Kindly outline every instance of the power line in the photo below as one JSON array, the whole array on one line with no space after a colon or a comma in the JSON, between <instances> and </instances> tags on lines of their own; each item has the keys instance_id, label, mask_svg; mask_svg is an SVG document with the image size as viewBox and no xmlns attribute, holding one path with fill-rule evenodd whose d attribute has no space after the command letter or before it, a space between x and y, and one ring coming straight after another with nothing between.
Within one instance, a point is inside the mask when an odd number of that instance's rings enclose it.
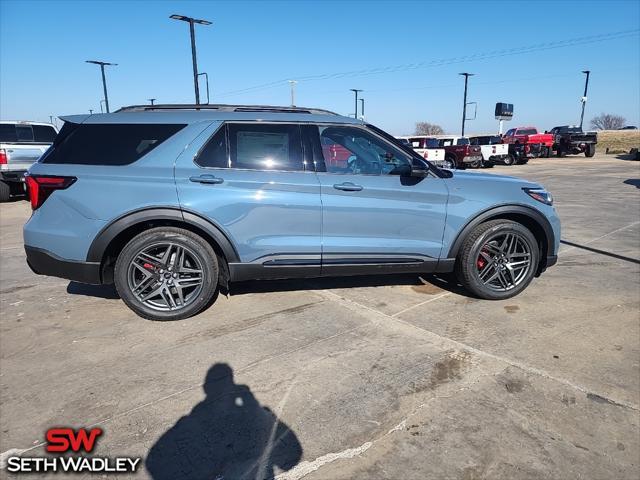
<instances>
[{"instance_id":1,"label":"power line","mask_svg":"<svg viewBox=\"0 0 640 480\"><path fill-rule=\"evenodd\" d=\"M640 29L634 29L575 38L557 41L541 43L523 47L518 47L468 55L399 65L340 72L302 76L293 76L300 81L311 81L326 80L392 73L476 61L525 54L554 49L563 48L618 39L638 35ZM271 88L287 83L289 79L283 79L245 88L223 92L219 96L232 96Z\"/></svg>"}]
</instances>

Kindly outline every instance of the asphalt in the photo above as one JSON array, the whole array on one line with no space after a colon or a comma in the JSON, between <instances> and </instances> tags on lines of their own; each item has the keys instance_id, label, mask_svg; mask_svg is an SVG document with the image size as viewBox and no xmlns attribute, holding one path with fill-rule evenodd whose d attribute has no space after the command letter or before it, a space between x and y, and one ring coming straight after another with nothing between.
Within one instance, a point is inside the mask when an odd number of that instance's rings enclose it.
<instances>
[{"instance_id":1,"label":"asphalt","mask_svg":"<svg viewBox=\"0 0 640 480\"><path fill-rule=\"evenodd\" d=\"M0 451L3 461L16 453L26 457L44 456L44 432L52 426L99 427L104 429L93 455L143 457L135 478L169 479L202 477L239 478L243 472L286 479L500 479L543 478L636 479L640 477L640 163L600 154L593 158L533 159L528 165L494 168L490 173L514 175L541 182L554 194L564 230L559 262L516 298L495 302L473 299L447 278L409 275L234 284L230 297L220 296L211 309L189 320L167 323L142 320L127 309L112 288L86 286L31 274L23 258L21 227L31 210L24 200L0 205Z\"/></svg>"}]
</instances>

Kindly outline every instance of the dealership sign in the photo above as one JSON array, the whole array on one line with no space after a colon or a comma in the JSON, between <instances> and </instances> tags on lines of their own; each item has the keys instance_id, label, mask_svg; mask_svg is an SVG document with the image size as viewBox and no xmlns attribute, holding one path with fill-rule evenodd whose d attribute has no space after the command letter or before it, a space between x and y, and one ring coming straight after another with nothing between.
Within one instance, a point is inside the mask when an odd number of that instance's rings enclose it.
<instances>
[{"instance_id":1,"label":"dealership sign","mask_svg":"<svg viewBox=\"0 0 640 480\"><path fill-rule=\"evenodd\" d=\"M66 427L49 429L46 433L46 451L55 454L72 454L68 456L30 457L17 456L9 457L6 463L7 471L13 473L54 473L58 472L103 473L132 473L136 471L141 458L121 457L95 457L85 455L94 451L98 438L105 432L100 428L89 429L83 428L76 430Z\"/></svg>"}]
</instances>

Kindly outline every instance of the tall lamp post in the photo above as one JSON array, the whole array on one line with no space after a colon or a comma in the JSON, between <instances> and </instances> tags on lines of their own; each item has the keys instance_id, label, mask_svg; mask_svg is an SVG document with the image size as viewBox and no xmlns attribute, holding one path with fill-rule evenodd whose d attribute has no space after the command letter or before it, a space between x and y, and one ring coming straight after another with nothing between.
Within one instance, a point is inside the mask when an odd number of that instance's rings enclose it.
<instances>
[{"instance_id":1,"label":"tall lamp post","mask_svg":"<svg viewBox=\"0 0 640 480\"><path fill-rule=\"evenodd\" d=\"M357 114L358 108L358 93L364 91L361 89L350 89L350 91L353 91L355 95L355 101L354 118L356 119L358 118Z\"/></svg>"},{"instance_id":2,"label":"tall lamp post","mask_svg":"<svg viewBox=\"0 0 640 480\"><path fill-rule=\"evenodd\" d=\"M193 18L181 15L173 14L169 18L177 20L184 21L189 23L190 30L191 46L192 52L193 74L196 104L200 104L200 99L198 81L198 72L196 55L195 32L194 24L211 25L212 22L206 20Z\"/></svg>"},{"instance_id":3,"label":"tall lamp post","mask_svg":"<svg viewBox=\"0 0 640 480\"><path fill-rule=\"evenodd\" d=\"M584 94L582 98L582 107L580 123L580 127L582 130L583 124L584 115L587 99L588 84L589 80L590 72L589 70L581 71L586 75L585 82Z\"/></svg>"},{"instance_id":4,"label":"tall lamp post","mask_svg":"<svg viewBox=\"0 0 640 480\"><path fill-rule=\"evenodd\" d=\"M466 109L467 103L468 80L469 76L474 76L474 74L465 72L458 74L465 77L464 89L463 110L462 117L462 121L461 136L464 136L465 132Z\"/></svg>"},{"instance_id":5,"label":"tall lamp post","mask_svg":"<svg viewBox=\"0 0 640 480\"><path fill-rule=\"evenodd\" d=\"M102 80L103 84L104 98L106 113L110 113L108 98L105 71L104 66L117 66L117 63L113 63L91 60L87 60L86 63L89 63L99 65L101 69Z\"/></svg>"},{"instance_id":6,"label":"tall lamp post","mask_svg":"<svg viewBox=\"0 0 640 480\"><path fill-rule=\"evenodd\" d=\"M148 98L150 99L146 99L150 102L150 105L154 105L154 103L156 99L157 98Z\"/></svg>"}]
</instances>

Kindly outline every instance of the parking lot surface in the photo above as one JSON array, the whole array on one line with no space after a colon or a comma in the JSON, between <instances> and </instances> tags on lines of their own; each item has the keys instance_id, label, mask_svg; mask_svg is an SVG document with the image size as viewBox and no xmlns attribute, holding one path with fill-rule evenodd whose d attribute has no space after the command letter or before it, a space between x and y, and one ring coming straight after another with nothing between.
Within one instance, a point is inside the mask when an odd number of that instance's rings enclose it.
<instances>
[{"instance_id":1,"label":"parking lot surface","mask_svg":"<svg viewBox=\"0 0 640 480\"><path fill-rule=\"evenodd\" d=\"M244 471L260 472L262 478L298 479L369 478L412 479L547 478L638 479L640 468L640 163L602 155L532 160L528 165L494 168L490 173L514 175L541 182L552 192L564 227L559 262L516 298L497 302L473 299L448 279L413 275L256 282L233 285L230 297L220 296L212 308L192 319L164 324L137 318L118 298L112 287L87 286L32 274L24 260L21 229L31 210L26 201L0 205L0 428L0 450L3 460L14 454L44 456L44 431L53 426L101 426L104 430L94 455L144 457L136 478L191 478L205 473L213 479L221 465L233 465L238 476Z\"/></svg>"}]
</instances>

